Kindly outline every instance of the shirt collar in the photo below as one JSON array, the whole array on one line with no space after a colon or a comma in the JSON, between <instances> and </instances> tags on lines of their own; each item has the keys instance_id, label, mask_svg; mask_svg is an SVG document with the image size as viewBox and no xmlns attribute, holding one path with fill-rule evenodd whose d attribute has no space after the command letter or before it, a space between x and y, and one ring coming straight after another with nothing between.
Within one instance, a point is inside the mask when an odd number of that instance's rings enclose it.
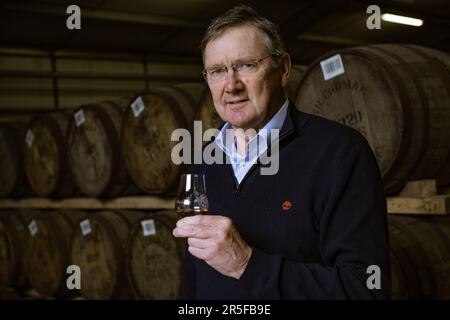
<instances>
[{"instance_id":1,"label":"shirt collar","mask_svg":"<svg viewBox=\"0 0 450 320\"><path fill-rule=\"evenodd\" d=\"M286 118L289 103L289 99L286 99L286 100L282 106L278 111L266 125L257 134L261 136L267 140L267 136L270 132L270 130L275 129L281 130L281 129Z\"/></svg>"},{"instance_id":2,"label":"shirt collar","mask_svg":"<svg viewBox=\"0 0 450 320\"><path fill-rule=\"evenodd\" d=\"M281 130L285 121L287 114L289 103L289 99L286 99L282 106L266 125L261 129L258 133L248 144L252 143L255 139L262 138L267 146L268 135L270 134L270 130L275 129ZM229 129L234 130L229 122L226 122L223 126L216 138L215 141L220 148L229 156L237 153L234 138L231 142L230 139L226 140L226 130Z\"/></svg>"}]
</instances>

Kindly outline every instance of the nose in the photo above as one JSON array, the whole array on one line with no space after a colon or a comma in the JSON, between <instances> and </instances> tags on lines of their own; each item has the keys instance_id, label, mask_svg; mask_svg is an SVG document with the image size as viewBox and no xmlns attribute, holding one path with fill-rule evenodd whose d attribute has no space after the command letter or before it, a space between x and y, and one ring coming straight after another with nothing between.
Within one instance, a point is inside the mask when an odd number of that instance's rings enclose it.
<instances>
[{"instance_id":1,"label":"nose","mask_svg":"<svg viewBox=\"0 0 450 320\"><path fill-rule=\"evenodd\" d=\"M243 88L243 84L240 78L239 74L232 69L229 69L227 73L226 80L225 92L230 93L231 93L242 90Z\"/></svg>"}]
</instances>

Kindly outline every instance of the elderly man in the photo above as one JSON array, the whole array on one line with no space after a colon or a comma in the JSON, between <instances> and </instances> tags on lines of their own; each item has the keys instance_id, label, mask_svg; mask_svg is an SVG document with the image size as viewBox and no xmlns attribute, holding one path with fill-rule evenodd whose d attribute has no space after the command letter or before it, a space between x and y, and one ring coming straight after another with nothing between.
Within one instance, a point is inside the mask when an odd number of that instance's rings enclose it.
<instances>
[{"instance_id":1,"label":"elderly man","mask_svg":"<svg viewBox=\"0 0 450 320\"><path fill-rule=\"evenodd\" d=\"M225 123L216 139L209 143L216 143L228 163L195 165L193 172L206 174L210 214L187 217L179 220L173 232L174 236L187 238L184 293L183 298L191 299L381 299L390 297L390 267L385 198L378 166L367 141L355 130L320 117L298 111L285 94L291 65L290 56L285 52L278 27L248 7L238 6L214 20L207 30L201 45L204 64L204 74L212 95L216 110ZM275 174L261 174L263 165L259 159L273 148L277 144L279 167ZM262 132L279 129L279 137L275 142ZM232 143L225 142L226 132L234 132Z\"/></svg>"}]
</instances>

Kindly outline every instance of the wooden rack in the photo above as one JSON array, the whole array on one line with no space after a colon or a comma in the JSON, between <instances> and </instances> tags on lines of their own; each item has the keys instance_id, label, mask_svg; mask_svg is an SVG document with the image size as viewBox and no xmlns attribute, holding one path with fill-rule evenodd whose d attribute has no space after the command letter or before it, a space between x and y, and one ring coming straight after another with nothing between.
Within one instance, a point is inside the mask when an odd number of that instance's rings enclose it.
<instances>
[{"instance_id":1,"label":"wooden rack","mask_svg":"<svg viewBox=\"0 0 450 320\"><path fill-rule=\"evenodd\" d=\"M169 197L147 196L129 196L110 199L102 199L82 197L77 198L53 199L44 198L6 199L0 199L0 209L17 209L21 208L38 209L78 209L89 210L122 209L151 210L174 209L175 199ZM408 182L398 196L393 196L387 197L388 214L426 214L441 215L450 214L450 187L444 188L438 190L435 180L420 180Z\"/></svg>"},{"instance_id":2,"label":"wooden rack","mask_svg":"<svg viewBox=\"0 0 450 320\"><path fill-rule=\"evenodd\" d=\"M435 180L419 180L408 182L398 196L388 197L387 200L388 212L391 214L417 214L428 215L426 214L439 215L450 214L450 189L449 187L438 190L437 185Z\"/></svg>"},{"instance_id":3,"label":"wooden rack","mask_svg":"<svg viewBox=\"0 0 450 320\"><path fill-rule=\"evenodd\" d=\"M86 197L58 199L39 198L9 199L0 199L0 209L17 209L21 208L38 209L76 209L93 210L116 209L134 209L141 210L146 209L151 210L170 209L174 209L175 200L172 198L152 196L131 196L127 197L108 199L86 198Z\"/></svg>"}]
</instances>

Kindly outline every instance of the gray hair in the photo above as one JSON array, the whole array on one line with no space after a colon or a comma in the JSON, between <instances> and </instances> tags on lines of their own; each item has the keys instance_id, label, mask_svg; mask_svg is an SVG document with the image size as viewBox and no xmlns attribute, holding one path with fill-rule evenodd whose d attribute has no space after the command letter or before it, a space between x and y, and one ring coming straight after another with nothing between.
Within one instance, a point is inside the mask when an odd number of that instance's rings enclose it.
<instances>
[{"instance_id":1,"label":"gray hair","mask_svg":"<svg viewBox=\"0 0 450 320\"><path fill-rule=\"evenodd\" d=\"M208 27L202 39L200 47L203 59L204 61L204 54L207 44L218 37L227 29L236 26L247 24L253 25L261 31L265 37L266 46L270 54L280 57L284 53L285 49L284 43L281 37L281 33L278 26L259 14L251 7L243 5L238 5L229 10L222 15L214 19Z\"/></svg>"}]
</instances>

